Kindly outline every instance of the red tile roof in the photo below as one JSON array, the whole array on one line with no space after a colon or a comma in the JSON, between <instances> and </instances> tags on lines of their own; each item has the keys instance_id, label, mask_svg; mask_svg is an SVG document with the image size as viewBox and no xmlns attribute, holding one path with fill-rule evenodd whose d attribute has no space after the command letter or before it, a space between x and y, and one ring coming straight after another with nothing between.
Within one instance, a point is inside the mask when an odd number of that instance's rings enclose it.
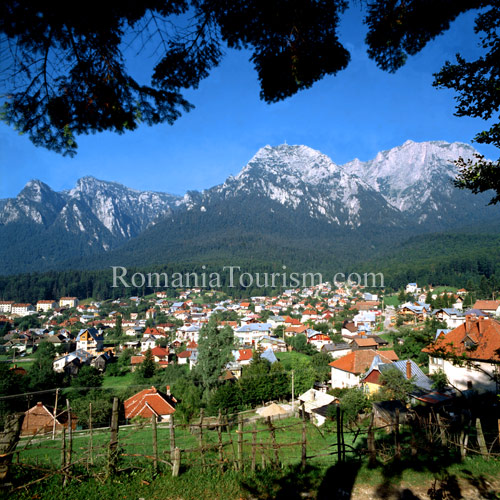
<instances>
[{"instance_id":1,"label":"red tile roof","mask_svg":"<svg viewBox=\"0 0 500 500\"><path fill-rule=\"evenodd\" d=\"M131 365L135 365L140 364L144 361L144 356L140 355L136 356L131 356L131 357L130 361Z\"/></svg>"},{"instance_id":2,"label":"red tile roof","mask_svg":"<svg viewBox=\"0 0 500 500\"><path fill-rule=\"evenodd\" d=\"M152 335L161 335L161 334L157 329L152 327L147 327L145 331L143 335L143 336Z\"/></svg>"},{"instance_id":3,"label":"red tile roof","mask_svg":"<svg viewBox=\"0 0 500 500\"><path fill-rule=\"evenodd\" d=\"M361 347L368 347L372 346L374 347L378 346L378 343L372 338L358 338L353 340L354 343Z\"/></svg>"},{"instance_id":4,"label":"red tile roof","mask_svg":"<svg viewBox=\"0 0 500 500\"><path fill-rule=\"evenodd\" d=\"M500 362L500 323L492 319L478 318L471 316L466 316L466 322L445 335L442 335L432 344L423 349L423 352L439 357L452 356L462 356L468 359L482 361L491 361ZM475 345L471 347L465 346L468 340L472 341Z\"/></svg>"},{"instance_id":5,"label":"red tile roof","mask_svg":"<svg viewBox=\"0 0 500 500\"><path fill-rule=\"evenodd\" d=\"M386 358L392 361L396 361L400 359L399 358L397 354L396 354L394 350L381 350L383 351L378 351L378 353L383 355Z\"/></svg>"},{"instance_id":6,"label":"red tile roof","mask_svg":"<svg viewBox=\"0 0 500 500\"><path fill-rule=\"evenodd\" d=\"M252 349L240 349L239 352L239 356L238 361L246 361L252 359L253 353Z\"/></svg>"},{"instance_id":7,"label":"red tile roof","mask_svg":"<svg viewBox=\"0 0 500 500\"><path fill-rule=\"evenodd\" d=\"M306 315L316 315L319 313L313 309L307 309L301 314Z\"/></svg>"},{"instance_id":8,"label":"red tile roof","mask_svg":"<svg viewBox=\"0 0 500 500\"><path fill-rule=\"evenodd\" d=\"M307 327L304 325L299 325L301 326L292 327L294 326L287 327L285 330L285 332L290 333L298 333L296 334L304 333L307 331Z\"/></svg>"},{"instance_id":9,"label":"red tile roof","mask_svg":"<svg viewBox=\"0 0 500 500\"><path fill-rule=\"evenodd\" d=\"M318 341L330 341L330 337L327 335L320 333L318 333L318 334L308 338L309 341L313 340Z\"/></svg>"},{"instance_id":10,"label":"red tile roof","mask_svg":"<svg viewBox=\"0 0 500 500\"><path fill-rule=\"evenodd\" d=\"M354 308L358 309L359 310L368 310L373 309L379 306L381 302L377 301L360 301L356 303L355 302Z\"/></svg>"},{"instance_id":11,"label":"red tile roof","mask_svg":"<svg viewBox=\"0 0 500 500\"><path fill-rule=\"evenodd\" d=\"M169 353L169 350L158 346L155 346L151 351L152 355L158 357L167 357Z\"/></svg>"},{"instance_id":12,"label":"red tile roof","mask_svg":"<svg viewBox=\"0 0 500 500\"><path fill-rule=\"evenodd\" d=\"M151 418L153 414L158 416L163 415L169 415L175 413L175 398L165 395L157 391L158 390L154 387L143 390L128 399L124 402L125 414L125 418L130 419L139 416L146 418Z\"/></svg>"},{"instance_id":13,"label":"red tile roof","mask_svg":"<svg viewBox=\"0 0 500 500\"><path fill-rule=\"evenodd\" d=\"M358 375L365 372L370 366L375 356L380 356L382 362L387 363L391 363L393 360L385 356L386 351L377 351L369 349L367 350L360 350L354 351L328 364L335 368Z\"/></svg>"},{"instance_id":14,"label":"red tile roof","mask_svg":"<svg viewBox=\"0 0 500 500\"><path fill-rule=\"evenodd\" d=\"M500 301L490 300L477 300L473 306L473 309L478 309L483 311L487 311L496 310L500 305Z\"/></svg>"}]
</instances>

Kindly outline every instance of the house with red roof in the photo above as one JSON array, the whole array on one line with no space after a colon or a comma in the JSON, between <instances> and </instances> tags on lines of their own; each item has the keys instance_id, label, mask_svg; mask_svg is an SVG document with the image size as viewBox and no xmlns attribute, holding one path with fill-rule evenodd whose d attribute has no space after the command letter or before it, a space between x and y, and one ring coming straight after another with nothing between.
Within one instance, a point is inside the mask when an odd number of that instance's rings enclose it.
<instances>
[{"instance_id":1,"label":"house with red roof","mask_svg":"<svg viewBox=\"0 0 500 500\"><path fill-rule=\"evenodd\" d=\"M332 388L338 387L342 388L347 387L358 387L360 383L360 379L371 366L374 358L378 355L382 363L392 363L393 360L399 359L394 351L376 351L372 349L366 350L357 350L343 356L330 363L331 371L331 382Z\"/></svg>"},{"instance_id":2,"label":"house with red roof","mask_svg":"<svg viewBox=\"0 0 500 500\"><path fill-rule=\"evenodd\" d=\"M498 391L500 368L500 322L487 317L471 314L466 316L466 322L449 332L441 331L433 343L422 350L429 354L429 373L432 374L440 370L444 371L451 385L461 390L473 389L479 392Z\"/></svg>"},{"instance_id":3,"label":"house with red roof","mask_svg":"<svg viewBox=\"0 0 500 500\"><path fill-rule=\"evenodd\" d=\"M177 362L179 365L188 364L190 358L192 354L192 351L188 350L185 350L177 354Z\"/></svg>"},{"instance_id":4,"label":"house with red roof","mask_svg":"<svg viewBox=\"0 0 500 500\"><path fill-rule=\"evenodd\" d=\"M150 350L154 358L154 361L162 368L167 366L168 364L169 349L157 346Z\"/></svg>"},{"instance_id":5,"label":"house with red roof","mask_svg":"<svg viewBox=\"0 0 500 500\"><path fill-rule=\"evenodd\" d=\"M141 354L142 355L135 355L131 356L130 361L131 367L131 371L134 372L140 364L144 361L145 357Z\"/></svg>"},{"instance_id":6,"label":"house with red roof","mask_svg":"<svg viewBox=\"0 0 500 500\"><path fill-rule=\"evenodd\" d=\"M253 354L253 350L251 349L241 349L239 350L238 351L238 356L236 360L238 361L240 365L249 365L252 360Z\"/></svg>"},{"instance_id":7,"label":"house with red roof","mask_svg":"<svg viewBox=\"0 0 500 500\"><path fill-rule=\"evenodd\" d=\"M473 306L473 309L477 309L482 311L488 314L496 316L500 316L500 300L477 300Z\"/></svg>"},{"instance_id":8,"label":"house with red roof","mask_svg":"<svg viewBox=\"0 0 500 500\"><path fill-rule=\"evenodd\" d=\"M166 393L159 391L153 386L151 388L145 389L127 399L124 403L125 417L128 420L137 417L142 417L146 419L150 419L155 415L158 421L167 421L174 412L177 401L170 393L170 389L168 385Z\"/></svg>"},{"instance_id":9,"label":"house with red roof","mask_svg":"<svg viewBox=\"0 0 500 500\"><path fill-rule=\"evenodd\" d=\"M288 337L295 336L300 334L304 334L305 335L308 328L304 325L299 325L301 326L290 326L285 329L285 335Z\"/></svg>"},{"instance_id":10,"label":"house with red roof","mask_svg":"<svg viewBox=\"0 0 500 500\"><path fill-rule=\"evenodd\" d=\"M284 318L285 322L285 326L289 327L290 326L300 326L302 325L301 321L295 318L292 318L288 316L285 316Z\"/></svg>"}]
</instances>

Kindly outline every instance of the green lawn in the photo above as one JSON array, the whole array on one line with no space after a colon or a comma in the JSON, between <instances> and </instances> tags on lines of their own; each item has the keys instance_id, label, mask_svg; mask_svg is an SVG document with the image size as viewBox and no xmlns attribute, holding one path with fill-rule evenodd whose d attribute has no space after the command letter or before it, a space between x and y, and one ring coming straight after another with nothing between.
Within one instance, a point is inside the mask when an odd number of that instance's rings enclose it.
<instances>
[{"instance_id":1,"label":"green lawn","mask_svg":"<svg viewBox=\"0 0 500 500\"><path fill-rule=\"evenodd\" d=\"M134 376L132 372L130 372L122 376L118 376L114 377L104 375L103 382L103 388L122 388L127 387L134 384Z\"/></svg>"},{"instance_id":2,"label":"green lawn","mask_svg":"<svg viewBox=\"0 0 500 500\"><path fill-rule=\"evenodd\" d=\"M135 454L152 456L152 430L150 421L139 424L120 427L119 440L123 455L122 460L123 464L149 463L147 459L139 457L129 457ZM21 462L53 467L57 467L60 461L61 439L60 434L53 442L50 437L39 438L30 442L29 438L23 438L18 446ZM276 429L276 444L287 445L279 450L279 461L284 464L295 464L300 462L301 452L302 421L296 418L287 418L280 420L274 420ZM309 456L318 458L311 458L312 463L327 465L331 462L332 457L316 456L332 450L331 445L336 442L336 435L331 428L319 429L307 423L307 451ZM200 461L198 428L186 426L175 430L175 445L183 451L182 460L185 465L198 466ZM257 457L260 463L269 463L275 458L269 430L266 421L260 420L257 424L255 437L257 446ZM108 429L94 430L92 441L94 466L101 467L105 464L110 436ZM224 460L231 464L237 457L237 445L238 439L237 426L233 425L228 432L222 432L223 452ZM74 432L73 447L73 460L85 462L90 448L90 436L88 431ZM207 451L205 455L207 463L216 464L218 459L218 434L216 430L205 428L203 432L203 444ZM160 457L167 457L170 447L169 428L168 424L159 424L157 431ZM251 462L253 423L244 426L243 445L243 459L247 464ZM353 434L346 434L345 438L346 444L353 444Z\"/></svg>"},{"instance_id":3,"label":"green lawn","mask_svg":"<svg viewBox=\"0 0 500 500\"><path fill-rule=\"evenodd\" d=\"M433 291L433 294L437 294L445 292L451 292L455 293L458 289L459 288L448 286L437 286L439 287L435 287Z\"/></svg>"},{"instance_id":4,"label":"green lawn","mask_svg":"<svg viewBox=\"0 0 500 500\"><path fill-rule=\"evenodd\" d=\"M258 447L255 474L250 469L252 454L252 432L243 433L243 472L236 472L233 467L237 452L238 435L235 427L222 433L224 473L220 472L218 464L218 435L216 430L204 429L203 440L207 467L203 470L196 427L176 430L176 445L183 450L181 474L178 478L172 478L169 464L160 463L160 474L156 475L151 468L151 460L131 455L139 454L152 456L152 429L149 423L145 426L138 425L120 428L119 437L121 474L105 482L82 476L83 482L74 479L64 490L59 476L26 489L20 489L8 498L64 500L69 498L90 500L115 499L217 499L326 498L336 498L335 489L343 482L349 488L354 484L354 499L378 497L365 492L366 488L378 488L385 492L403 485L419 495L407 498L427 498L426 492L436 482L443 482L456 489L458 483L472 485L483 495L469 496L454 496L450 489L450 495L435 498L499 498L490 492L498 483L500 475L500 460L492 458L488 461L476 456L468 457L462 463L458 456L436 446L423 450L413 459L404 459L399 464L384 460L384 455L394 438L382 432L377 435L378 463L370 468L365 460L351 462L337 469L335 448L330 446L338 440L333 426L317 428L307 423L307 470L300 470L302 421L289 418L275 422L277 443L291 445L279 449L280 467L262 470L262 464L269 466L275 456L266 423L261 422L257 426L256 442ZM105 469L109 430L104 430L93 435L93 464L87 465L86 457L90 443L88 434L76 433L73 442L73 460L82 460L75 470L76 475L85 474L88 465L91 471L103 474ZM37 468L59 467L61 442L59 437L54 441L47 439L29 445L28 449L20 452L20 462L32 464ZM169 461L169 425L159 424L158 429L159 459ZM15 467L18 475L14 484L31 481L43 473ZM348 433L344 435L346 444L366 448L365 436ZM244 426L244 431L253 431L253 424ZM28 441L24 438L18 448L22 450ZM380 443L385 440L385 447Z\"/></svg>"},{"instance_id":5,"label":"green lawn","mask_svg":"<svg viewBox=\"0 0 500 500\"><path fill-rule=\"evenodd\" d=\"M88 305L95 301L96 300L92 297L84 299L80 300L79 299L79 304L82 305Z\"/></svg>"},{"instance_id":6,"label":"green lawn","mask_svg":"<svg viewBox=\"0 0 500 500\"><path fill-rule=\"evenodd\" d=\"M395 307L399 306L400 303L397 297L397 295L393 295L393 296L384 297L383 301L386 306L389 305L391 305Z\"/></svg>"},{"instance_id":7,"label":"green lawn","mask_svg":"<svg viewBox=\"0 0 500 500\"><path fill-rule=\"evenodd\" d=\"M310 359L310 357L305 354L294 351L289 352L284 352L276 353L276 356L283 365L286 370L292 369L292 364L293 360L302 359Z\"/></svg>"},{"instance_id":8,"label":"green lawn","mask_svg":"<svg viewBox=\"0 0 500 500\"><path fill-rule=\"evenodd\" d=\"M392 334L390 333L380 333L382 334L377 334L378 336L391 344L392 344Z\"/></svg>"}]
</instances>

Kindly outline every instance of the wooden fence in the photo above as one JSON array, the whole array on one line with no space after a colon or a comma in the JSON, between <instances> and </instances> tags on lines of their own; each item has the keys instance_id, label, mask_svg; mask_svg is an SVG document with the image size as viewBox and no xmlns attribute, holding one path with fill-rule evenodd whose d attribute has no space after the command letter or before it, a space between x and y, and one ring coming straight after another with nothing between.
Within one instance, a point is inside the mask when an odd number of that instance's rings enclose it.
<instances>
[{"instance_id":1,"label":"wooden fence","mask_svg":"<svg viewBox=\"0 0 500 500\"><path fill-rule=\"evenodd\" d=\"M480 419L446 420L433 412L423 417L411 412L401 419L398 409L390 422L375 426L373 415L366 416L363 422L350 428L344 426L343 413L338 405L336 412L335 423L328 436L309 422L302 407L297 418L257 417L253 411L230 415L205 416L203 410L194 422L187 424L178 422L173 415L168 422L159 422L155 419L119 426L119 402L115 397L110 428L93 429L91 420L88 431L73 431L70 426L55 437L35 435L19 440L19 433L14 431L0 439L0 466L6 470L0 480L8 483L7 469L9 465L37 471L36 479L14 489L23 488L57 475L61 476L63 484L90 476L104 478L126 470L149 467L156 473L170 473L176 477L187 468L250 471L267 468L278 468L288 464L300 464L303 468L308 463L319 459L331 464L355 457L359 459L366 457L373 463L415 456L424 450L439 446L456 449L464 459L468 452L494 458L499 457L500 419L497 434L484 436ZM66 409L71 415L71 407L68 401Z\"/></svg>"}]
</instances>

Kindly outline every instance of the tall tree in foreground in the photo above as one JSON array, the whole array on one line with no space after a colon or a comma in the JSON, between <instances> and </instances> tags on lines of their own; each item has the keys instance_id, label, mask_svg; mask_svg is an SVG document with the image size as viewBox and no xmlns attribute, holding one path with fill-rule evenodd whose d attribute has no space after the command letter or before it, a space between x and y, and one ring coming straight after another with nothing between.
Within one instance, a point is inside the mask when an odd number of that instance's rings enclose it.
<instances>
[{"instance_id":1,"label":"tall tree in foreground","mask_svg":"<svg viewBox=\"0 0 500 500\"><path fill-rule=\"evenodd\" d=\"M233 331L229 326L225 326L219 330L215 319L210 319L208 323L202 327L199 333L198 348L198 359L196 367L196 371L200 379L205 390L208 392L217 386L219 378L222 374L226 366L233 358L232 351L234 348L234 335Z\"/></svg>"}]
</instances>

